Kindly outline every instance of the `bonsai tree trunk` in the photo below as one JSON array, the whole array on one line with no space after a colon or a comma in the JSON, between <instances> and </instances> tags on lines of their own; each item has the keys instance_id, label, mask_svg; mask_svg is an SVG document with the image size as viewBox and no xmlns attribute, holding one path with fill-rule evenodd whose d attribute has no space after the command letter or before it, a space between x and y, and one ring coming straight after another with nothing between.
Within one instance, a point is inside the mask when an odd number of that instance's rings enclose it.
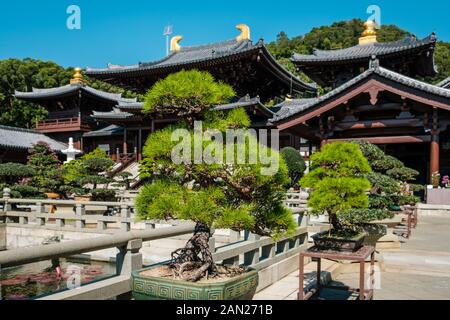
<instances>
[{"instance_id":1,"label":"bonsai tree trunk","mask_svg":"<svg viewBox=\"0 0 450 320\"><path fill-rule=\"evenodd\" d=\"M217 269L212 257L212 254L209 247L209 240L211 236L211 231L209 226L201 223L197 223L195 228L194 235L189 239L184 248L176 249L172 254L172 262L171 266L175 269L175 273L182 279L188 281L197 281L209 273L215 273ZM190 274L184 275L185 271L191 271Z\"/></svg>"},{"instance_id":2,"label":"bonsai tree trunk","mask_svg":"<svg viewBox=\"0 0 450 320\"><path fill-rule=\"evenodd\" d=\"M332 225L334 230L338 231L343 229L343 227L336 214L334 213L329 213L329 221L331 225Z\"/></svg>"}]
</instances>

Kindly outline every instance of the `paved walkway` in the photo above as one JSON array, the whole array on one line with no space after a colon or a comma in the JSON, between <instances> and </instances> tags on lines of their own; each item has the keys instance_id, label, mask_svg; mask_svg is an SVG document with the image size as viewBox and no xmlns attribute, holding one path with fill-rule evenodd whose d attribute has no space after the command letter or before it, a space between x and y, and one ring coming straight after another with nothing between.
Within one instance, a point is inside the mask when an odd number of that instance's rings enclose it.
<instances>
[{"instance_id":1,"label":"paved walkway","mask_svg":"<svg viewBox=\"0 0 450 320\"><path fill-rule=\"evenodd\" d=\"M425 300L429 299L450 300L450 217L419 217L419 225L413 230L411 239L403 241L401 249L381 251L384 268L380 273L378 287L375 291L374 300ZM294 272L287 277L258 293L254 299L295 299L298 291L298 272ZM354 269L339 274L333 278L332 285L348 285L356 288L358 281L358 273ZM352 299L356 297L335 290L325 290L322 299ZM311 271L309 275L311 283L315 276ZM315 266L311 265L307 267L312 271Z\"/></svg>"}]
</instances>

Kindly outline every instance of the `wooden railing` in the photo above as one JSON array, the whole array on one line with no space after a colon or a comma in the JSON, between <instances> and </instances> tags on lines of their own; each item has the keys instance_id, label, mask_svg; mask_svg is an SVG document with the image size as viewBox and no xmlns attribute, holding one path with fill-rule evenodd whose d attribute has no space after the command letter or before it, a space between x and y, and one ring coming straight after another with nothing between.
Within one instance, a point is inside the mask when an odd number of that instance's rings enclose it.
<instances>
[{"instance_id":1,"label":"wooden railing","mask_svg":"<svg viewBox=\"0 0 450 320\"><path fill-rule=\"evenodd\" d=\"M87 124L83 123L81 117L73 117L69 118L51 119L37 123L36 128L39 131L44 132L48 132L67 131L77 129L88 129L89 127Z\"/></svg>"}]
</instances>

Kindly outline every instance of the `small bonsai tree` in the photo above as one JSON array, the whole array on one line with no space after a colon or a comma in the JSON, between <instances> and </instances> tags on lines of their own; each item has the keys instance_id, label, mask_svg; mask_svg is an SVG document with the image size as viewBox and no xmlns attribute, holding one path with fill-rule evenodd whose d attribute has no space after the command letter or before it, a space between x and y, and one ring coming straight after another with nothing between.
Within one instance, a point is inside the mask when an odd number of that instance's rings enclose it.
<instances>
[{"instance_id":1,"label":"small bonsai tree","mask_svg":"<svg viewBox=\"0 0 450 320\"><path fill-rule=\"evenodd\" d=\"M68 163L63 166L63 175L67 190L78 195L91 195L93 201L100 201L115 200L115 190L108 189L109 185L114 181L108 174L115 162L109 158L105 151L97 148L90 153L84 155L78 159Z\"/></svg>"},{"instance_id":2,"label":"small bonsai tree","mask_svg":"<svg viewBox=\"0 0 450 320\"><path fill-rule=\"evenodd\" d=\"M364 176L372 172L368 161L364 156L358 146L352 143L344 142L339 142L325 145L320 152L316 152L312 157L311 171L301 179L301 186L313 189L307 204L311 208L313 214L328 213L330 223L333 227L332 235L348 237L354 234L360 232L360 224L366 222L383 218L389 213L383 210L368 210L369 202L366 192L371 188L371 182Z\"/></svg>"},{"instance_id":3,"label":"small bonsai tree","mask_svg":"<svg viewBox=\"0 0 450 320\"><path fill-rule=\"evenodd\" d=\"M291 180L290 187L295 186L297 183L303 176L306 169L306 165L304 160L300 153L295 149L291 147L286 147L281 149L280 153L283 157L287 165L288 169L289 176Z\"/></svg>"},{"instance_id":4,"label":"small bonsai tree","mask_svg":"<svg viewBox=\"0 0 450 320\"><path fill-rule=\"evenodd\" d=\"M29 179L35 175L35 171L30 167L26 165L18 163L4 163L0 165L0 192L2 192L3 188L8 187L11 189L11 195L16 198L27 198L31 197L36 198L42 198L43 195L38 189L27 184Z\"/></svg>"},{"instance_id":5,"label":"small bonsai tree","mask_svg":"<svg viewBox=\"0 0 450 320\"><path fill-rule=\"evenodd\" d=\"M137 214L141 219L177 219L194 221L196 225L194 234L187 242L185 246L173 252L170 266L176 277L190 281L197 281L206 274L213 275L219 272L219 268L214 263L209 245L212 227L236 230L247 230L256 234L276 236L290 232L296 228L291 212L282 205L285 192L283 185L288 181L286 165L276 152L260 144L250 136L241 145L236 141L230 145L235 150L246 144L245 153L247 159L259 152L265 152L280 162L279 169L271 175L265 175L260 172L267 166L259 161L253 164L235 161L194 162L194 152L186 152L182 162L173 162L172 155L179 145L177 141L172 141L172 133L177 129L184 128L183 142L188 142L206 135L207 130L193 130L194 121L203 120L203 128L215 129L214 140L203 141L202 150L220 159L220 154L224 155L226 146L218 142L229 128L245 128L250 122L245 110L239 109L225 112L211 111L212 106L226 102L234 95L232 88L225 84L218 82L208 73L192 70L169 75L166 79L157 82L146 95L145 111L160 114L169 114L180 117L180 122L175 126L165 128L150 135L144 148L144 159L141 164L141 173L148 177L153 177L154 182L143 187L136 200ZM256 144L257 148L247 148L251 142ZM191 144L184 151L191 150ZM239 156L235 153L234 160Z\"/></svg>"},{"instance_id":6,"label":"small bonsai tree","mask_svg":"<svg viewBox=\"0 0 450 320\"><path fill-rule=\"evenodd\" d=\"M63 181L60 168L60 162L56 154L47 143L42 141L36 143L29 151L29 153L27 165L36 173L31 179L29 184L44 193L56 192L56 193L60 191L60 187L63 185Z\"/></svg>"},{"instance_id":7,"label":"small bonsai tree","mask_svg":"<svg viewBox=\"0 0 450 320\"><path fill-rule=\"evenodd\" d=\"M412 183L416 178L419 173L415 170L405 167L403 163L394 157L386 155L378 146L365 141L355 141L371 165L372 171L364 176L371 182L372 186L369 197L369 207L375 209L398 210L400 206L408 204L414 204L418 202L419 198L413 195L413 191L420 191L423 187Z\"/></svg>"}]
</instances>

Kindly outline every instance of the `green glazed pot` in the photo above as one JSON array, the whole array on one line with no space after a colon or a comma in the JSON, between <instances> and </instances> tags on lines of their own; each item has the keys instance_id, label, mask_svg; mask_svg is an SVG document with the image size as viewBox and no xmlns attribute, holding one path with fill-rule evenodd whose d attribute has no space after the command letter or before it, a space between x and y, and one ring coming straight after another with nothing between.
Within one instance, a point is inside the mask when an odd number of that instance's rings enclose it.
<instances>
[{"instance_id":1,"label":"green glazed pot","mask_svg":"<svg viewBox=\"0 0 450 320\"><path fill-rule=\"evenodd\" d=\"M207 283L201 283L155 277L143 276L139 274L145 271L167 263L159 263L143 269L132 272L132 291L134 299L139 300L251 300L255 293L258 283L258 271L250 269L247 273L229 279L224 281Z\"/></svg>"}]
</instances>

